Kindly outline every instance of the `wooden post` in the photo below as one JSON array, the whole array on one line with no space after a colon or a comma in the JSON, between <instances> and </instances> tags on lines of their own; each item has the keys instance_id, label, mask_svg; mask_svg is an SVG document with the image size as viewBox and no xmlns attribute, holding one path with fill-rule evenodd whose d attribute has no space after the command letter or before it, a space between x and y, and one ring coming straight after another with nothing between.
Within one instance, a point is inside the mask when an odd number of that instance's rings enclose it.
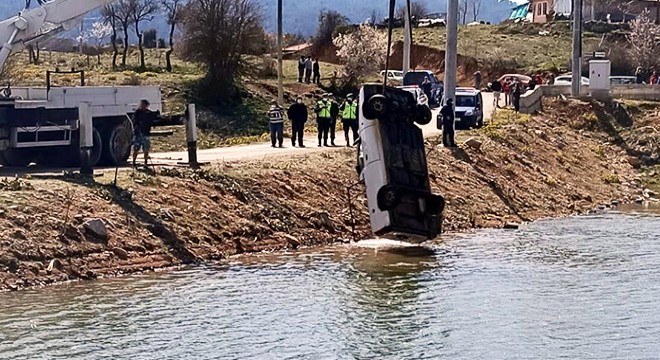
<instances>
[{"instance_id":1,"label":"wooden post","mask_svg":"<svg viewBox=\"0 0 660 360\"><path fill-rule=\"evenodd\" d=\"M188 115L186 119L186 135L188 152L189 160L189 165L194 167L198 166L197 155L197 139L196 116L196 111L195 104L188 104Z\"/></svg>"},{"instance_id":2,"label":"wooden post","mask_svg":"<svg viewBox=\"0 0 660 360\"><path fill-rule=\"evenodd\" d=\"M91 162L91 154L93 146L93 124L90 103L79 103L79 121L80 143L80 174L86 176L93 176L93 170Z\"/></svg>"}]
</instances>

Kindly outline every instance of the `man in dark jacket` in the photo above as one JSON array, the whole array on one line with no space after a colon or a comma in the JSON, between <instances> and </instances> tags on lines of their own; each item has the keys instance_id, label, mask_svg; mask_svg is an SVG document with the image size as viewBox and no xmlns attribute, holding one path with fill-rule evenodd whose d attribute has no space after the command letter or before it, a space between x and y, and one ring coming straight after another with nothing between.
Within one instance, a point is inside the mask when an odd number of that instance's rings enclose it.
<instances>
[{"instance_id":1,"label":"man in dark jacket","mask_svg":"<svg viewBox=\"0 0 660 360\"><path fill-rule=\"evenodd\" d=\"M331 108L331 120L329 129L331 144L331 146L336 146L335 142L336 134L336 125L340 110L339 108L339 104L337 102L334 98L332 94L330 94Z\"/></svg>"},{"instance_id":2,"label":"man in dark jacket","mask_svg":"<svg viewBox=\"0 0 660 360\"><path fill-rule=\"evenodd\" d=\"M519 112L520 108L520 99L523 92L522 84L520 83L517 79L513 85L512 92L512 101L516 112Z\"/></svg>"},{"instance_id":3,"label":"man in dark jacket","mask_svg":"<svg viewBox=\"0 0 660 360\"><path fill-rule=\"evenodd\" d=\"M298 140L298 143L301 148L305 148L303 141L305 124L308 118L308 110L306 106L303 102L302 97L298 96L296 103L290 106L287 112L287 115L290 120L292 124L292 135L291 140L294 147L296 146L296 140Z\"/></svg>"},{"instance_id":4,"label":"man in dark jacket","mask_svg":"<svg viewBox=\"0 0 660 360\"><path fill-rule=\"evenodd\" d=\"M494 79L491 83L491 89L493 92L493 105L495 108L499 108L499 103L501 95L502 89L502 85L498 79Z\"/></svg>"},{"instance_id":5,"label":"man in dark jacket","mask_svg":"<svg viewBox=\"0 0 660 360\"><path fill-rule=\"evenodd\" d=\"M453 99L448 99L446 105L441 108L440 115L442 118L443 145L446 147L456 147L454 136L455 137L454 123L455 115L453 105Z\"/></svg>"},{"instance_id":6,"label":"man in dark jacket","mask_svg":"<svg viewBox=\"0 0 660 360\"><path fill-rule=\"evenodd\" d=\"M144 160L146 166L148 164L149 154L151 144L150 139L150 134L153 123L159 113L151 111L149 108L150 103L146 100L141 100L140 104L133 117L133 139L132 143L133 147L133 166L135 166L139 151L142 150L144 154Z\"/></svg>"},{"instance_id":7,"label":"man in dark jacket","mask_svg":"<svg viewBox=\"0 0 660 360\"><path fill-rule=\"evenodd\" d=\"M318 58L316 58L313 64L313 83L318 84L320 84L320 66Z\"/></svg>"}]
</instances>

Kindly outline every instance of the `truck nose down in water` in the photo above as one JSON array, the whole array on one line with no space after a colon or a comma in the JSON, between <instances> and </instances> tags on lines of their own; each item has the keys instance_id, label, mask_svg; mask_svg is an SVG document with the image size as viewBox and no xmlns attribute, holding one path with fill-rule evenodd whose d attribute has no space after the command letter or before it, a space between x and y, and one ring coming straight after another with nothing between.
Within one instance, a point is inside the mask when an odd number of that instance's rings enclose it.
<instances>
[{"instance_id":1,"label":"truck nose down in water","mask_svg":"<svg viewBox=\"0 0 660 360\"><path fill-rule=\"evenodd\" d=\"M361 143L357 169L360 177L365 182L372 232L379 236L414 243L420 243L437 237L441 232L442 213L445 205L444 198L431 192L422 130L415 124L424 125L431 121L427 107L419 104L411 93L405 90L367 83L360 91L359 114L360 118L359 131Z\"/></svg>"}]
</instances>

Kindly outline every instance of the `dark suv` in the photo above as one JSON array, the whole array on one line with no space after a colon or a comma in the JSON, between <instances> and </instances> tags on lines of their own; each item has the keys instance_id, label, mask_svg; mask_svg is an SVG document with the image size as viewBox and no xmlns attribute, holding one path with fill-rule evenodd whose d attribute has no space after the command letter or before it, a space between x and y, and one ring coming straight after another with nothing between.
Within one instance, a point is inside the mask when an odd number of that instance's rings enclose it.
<instances>
[{"instance_id":1,"label":"dark suv","mask_svg":"<svg viewBox=\"0 0 660 360\"><path fill-rule=\"evenodd\" d=\"M440 106L444 90L443 83L436 78L432 71L424 70L419 70L415 71L410 71L405 74L403 80L403 86L411 86L413 85L420 86L429 99L429 106ZM423 85L425 77L429 79L430 85L426 90Z\"/></svg>"}]
</instances>

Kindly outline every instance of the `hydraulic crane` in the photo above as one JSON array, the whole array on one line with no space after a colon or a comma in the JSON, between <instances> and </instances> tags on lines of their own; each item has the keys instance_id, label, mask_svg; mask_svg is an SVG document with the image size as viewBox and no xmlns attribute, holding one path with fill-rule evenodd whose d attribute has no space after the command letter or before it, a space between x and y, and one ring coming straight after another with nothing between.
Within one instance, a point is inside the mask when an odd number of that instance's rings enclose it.
<instances>
[{"instance_id":1,"label":"hydraulic crane","mask_svg":"<svg viewBox=\"0 0 660 360\"><path fill-rule=\"evenodd\" d=\"M153 86L117 86L95 87L84 86L84 73L81 72L81 87L51 87L49 72L46 86L41 88L5 88L0 95L0 163L5 166L21 166L35 160L42 164L62 166L73 165L79 160L79 143L80 122L78 109L82 103L90 110L93 123L93 145L91 153L91 164L95 165L101 162L112 165L126 161L130 152L132 125L130 118L140 100L146 98L152 105L152 110L158 111L162 109L160 88ZM85 14L110 4L116 0L38 0L36 7L30 9L30 1L26 0L26 8L16 16L0 22L0 70L4 67L11 54L22 49L31 42L75 28Z\"/></svg>"}]
</instances>

